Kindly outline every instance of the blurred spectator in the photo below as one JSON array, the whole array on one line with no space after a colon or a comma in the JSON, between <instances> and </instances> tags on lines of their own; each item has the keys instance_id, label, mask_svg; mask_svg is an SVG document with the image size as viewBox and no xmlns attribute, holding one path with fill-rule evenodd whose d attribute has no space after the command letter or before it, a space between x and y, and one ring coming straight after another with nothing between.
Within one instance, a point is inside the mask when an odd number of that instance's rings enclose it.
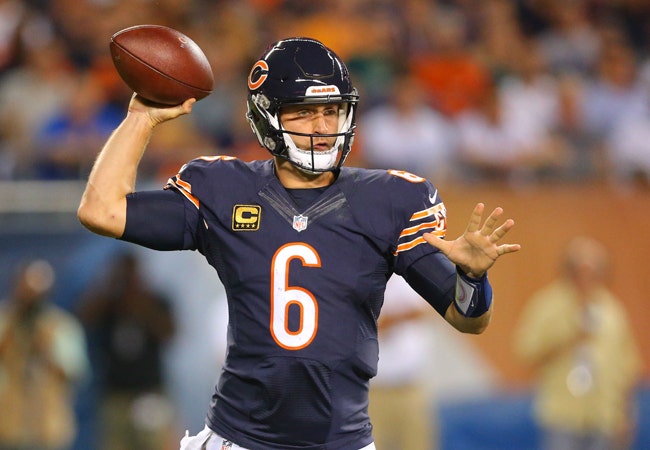
<instances>
[{"instance_id":1,"label":"blurred spectator","mask_svg":"<svg viewBox=\"0 0 650 450\"><path fill-rule=\"evenodd\" d=\"M518 23L520 24L522 33L528 38L537 36L549 28L548 5L549 1L555 1L553 0L527 0L514 2L517 14Z\"/></svg>"},{"instance_id":2,"label":"blurred spectator","mask_svg":"<svg viewBox=\"0 0 650 450\"><path fill-rule=\"evenodd\" d=\"M595 69L600 47L600 37L594 23L589 16L589 0L548 0L536 2L543 4L537 10L546 16L548 27L537 36L539 44L553 74L576 73L589 76Z\"/></svg>"},{"instance_id":3,"label":"blurred spectator","mask_svg":"<svg viewBox=\"0 0 650 450\"><path fill-rule=\"evenodd\" d=\"M485 0L476 5L481 18L476 28L477 35L476 40L477 53L492 75L497 82L515 70L522 55L522 48L525 41L516 14L516 3L509 0Z\"/></svg>"},{"instance_id":4,"label":"blurred spectator","mask_svg":"<svg viewBox=\"0 0 650 450\"><path fill-rule=\"evenodd\" d=\"M102 450L157 450L164 449L171 433L175 442L174 411L167 394L163 360L166 345L175 333L175 321L168 300L151 288L143 277L137 257L133 253L125 252L117 255L110 265L105 278L98 280L82 297L79 308L79 316L88 329L92 351L97 351L101 404Z\"/></svg>"},{"instance_id":5,"label":"blurred spectator","mask_svg":"<svg viewBox=\"0 0 650 450\"><path fill-rule=\"evenodd\" d=\"M395 275L388 282L384 297L384 302L378 323L378 333L380 353L378 375L371 380L369 412L372 424L376 447L380 449L401 450L434 450L438 448L437 420L432 403L432 394L428 383L429 373L427 362L431 357L432 351L431 331L432 323L428 304L400 277Z\"/></svg>"},{"instance_id":6,"label":"blurred spectator","mask_svg":"<svg viewBox=\"0 0 650 450\"><path fill-rule=\"evenodd\" d=\"M358 120L362 124L358 146L367 165L374 168L395 169L405 170L434 179L439 184L454 168L455 136L453 126L447 118L429 106L422 95L422 85L411 76L406 74L395 81L391 87L390 102L369 110Z\"/></svg>"},{"instance_id":7,"label":"blurred spectator","mask_svg":"<svg viewBox=\"0 0 650 450\"><path fill-rule=\"evenodd\" d=\"M110 102L99 80L89 72L80 72L76 74L77 91L61 109L53 113L40 129L35 130L38 149L35 164L37 177L41 179L77 179L86 177L94 160L97 151L120 121L122 108Z\"/></svg>"},{"instance_id":8,"label":"blurred spectator","mask_svg":"<svg viewBox=\"0 0 650 450\"><path fill-rule=\"evenodd\" d=\"M164 146L144 164L152 178L175 162L202 152L203 142L209 138L221 152L249 160L263 156L242 115L246 104L232 100L247 87L241 82L262 43L293 35L306 35L319 38L337 49L347 63L361 95L359 118L388 99L397 70L406 68L422 82L422 96L432 107L451 119L483 102L493 80L499 85L522 77L520 63L528 64L526 52L534 47L544 65L538 69L537 78L557 82L560 120L550 144L557 146L553 162L544 171L554 171L570 163L570 179L581 181L600 176L608 169L604 144L619 118L638 110L647 95L637 95L640 81L650 82L650 62L642 68L634 59L650 61L650 3L644 0L435 0L338 0L325 4L295 0L206 1L150 0L79 1L75 0L24 1L0 0L0 107L0 179L84 177L89 158L82 149L111 117L111 104L126 104L124 85L113 69L107 45L111 34L123 28L142 23L157 23L178 28L192 36L206 51L215 71L215 92L196 106L203 114L193 114L180 131L168 130L176 141L187 140L185 156L174 157ZM99 85L94 94L87 81L79 81L79 72ZM563 144L573 150L572 161L563 160ZM362 157L361 152L352 152L351 158Z\"/></svg>"},{"instance_id":9,"label":"blurred spectator","mask_svg":"<svg viewBox=\"0 0 650 450\"><path fill-rule=\"evenodd\" d=\"M401 17L397 16L399 9L386 7L377 7L368 9L367 16L375 25L368 30L364 40L365 44L362 51L354 53L348 58L347 63L351 75L362 99L360 106L361 113L388 100L390 95L397 71L402 67L406 66L408 56L405 52L404 39L401 34L404 24Z\"/></svg>"},{"instance_id":10,"label":"blurred spectator","mask_svg":"<svg viewBox=\"0 0 650 450\"><path fill-rule=\"evenodd\" d=\"M596 162L598 152L592 148L592 140L582 125L581 99L585 78L581 75L575 73L558 75L556 79L558 92L558 111L559 119L557 125L557 132L559 136L566 144L570 154L568 177L575 181L582 181L594 179Z\"/></svg>"},{"instance_id":11,"label":"blurred spectator","mask_svg":"<svg viewBox=\"0 0 650 450\"><path fill-rule=\"evenodd\" d=\"M175 26L177 24L167 24L163 19L163 12L169 12L169 5L145 0L48 0L44 3L60 37L64 40L70 57L77 69L84 70L92 66L95 58L108 53L108 43L111 35L124 27L146 23L157 23Z\"/></svg>"},{"instance_id":12,"label":"blurred spectator","mask_svg":"<svg viewBox=\"0 0 650 450\"><path fill-rule=\"evenodd\" d=\"M282 31L281 39L290 36L306 36L319 40L332 49L337 49L336 52L340 58L347 62L354 55L365 53L366 41L373 33L374 23L369 12L377 7L377 2L366 0L331 0L327 2L310 2L309 10L305 13L299 15L299 19L286 23L286 27Z\"/></svg>"},{"instance_id":13,"label":"blurred spectator","mask_svg":"<svg viewBox=\"0 0 650 450\"><path fill-rule=\"evenodd\" d=\"M244 119L247 103L240 100L246 95L247 84L241 82L242 78L249 68L250 61L259 56L259 37L255 32L259 30L256 17L249 9L245 9L241 3L224 2L212 5L205 12L202 22L194 28L195 39L201 46L211 64L215 77L215 84L212 94L194 105L193 113L190 117L199 133L211 141L209 148L217 148L230 155L247 158L243 151L254 141L256 152L260 150L248 124ZM264 155L261 150L258 155Z\"/></svg>"},{"instance_id":14,"label":"blurred spectator","mask_svg":"<svg viewBox=\"0 0 650 450\"><path fill-rule=\"evenodd\" d=\"M588 237L576 237L567 245L559 278L533 296L522 314L514 340L518 355L537 372L536 389L535 417L543 431L543 450L619 450L629 448L633 438L636 412L634 397L641 371L639 354L622 303L605 287L609 271L608 252L602 244Z\"/></svg>"},{"instance_id":15,"label":"blurred spectator","mask_svg":"<svg viewBox=\"0 0 650 450\"><path fill-rule=\"evenodd\" d=\"M650 110L643 115L620 121L614 128L606 143L607 173L611 181L624 187L631 187L650 188Z\"/></svg>"},{"instance_id":16,"label":"blurred spectator","mask_svg":"<svg viewBox=\"0 0 650 450\"><path fill-rule=\"evenodd\" d=\"M560 117L558 113L559 106L557 80L547 72L546 62L538 47L531 40L521 44L520 49L517 53L517 61L513 64L511 72L502 79L499 87L506 110L514 116L524 116L519 118L521 126L534 136L557 128Z\"/></svg>"},{"instance_id":17,"label":"blurred spectator","mask_svg":"<svg viewBox=\"0 0 650 450\"><path fill-rule=\"evenodd\" d=\"M27 5L21 0L0 0L0 73L8 68L13 66L17 61L17 57L19 45L19 37L21 24L29 12Z\"/></svg>"},{"instance_id":18,"label":"blurred spectator","mask_svg":"<svg viewBox=\"0 0 650 450\"><path fill-rule=\"evenodd\" d=\"M62 40L56 36L52 23L44 16L34 16L23 25L21 36L21 64L6 71L0 81L0 134L3 142L5 167L2 171L5 178L33 178L36 158L36 133L51 116L62 107L73 95L77 86L72 65L66 53L66 49Z\"/></svg>"},{"instance_id":19,"label":"blurred spectator","mask_svg":"<svg viewBox=\"0 0 650 450\"><path fill-rule=\"evenodd\" d=\"M435 15L434 22L428 24L430 35L430 46L412 57L410 69L426 89L424 93L434 107L450 118L454 118L467 109L475 107L489 89L490 83L490 75L485 65L479 59L467 42L467 27L466 18L456 10L450 10L439 8Z\"/></svg>"},{"instance_id":20,"label":"blurred spectator","mask_svg":"<svg viewBox=\"0 0 650 450\"><path fill-rule=\"evenodd\" d=\"M526 113L521 114L520 108L522 99L514 101L510 92L503 95L498 86L493 85L490 91L486 94L479 107L470 109L459 115L456 121L459 143L459 157L462 170L462 179L469 182L484 181L505 182L515 186L534 182L554 174L563 161L562 150L556 137L549 129ZM534 114L544 108L544 104L538 103L539 110L530 112Z\"/></svg>"},{"instance_id":21,"label":"blurred spectator","mask_svg":"<svg viewBox=\"0 0 650 450\"><path fill-rule=\"evenodd\" d=\"M611 29L607 33L608 37L604 42L598 61L598 70L595 77L586 79L579 100L580 104L581 126L588 137L595 171L602 174L604 159L604 143L614 129L622 120L634 120L644 114L649 107L650 99L647 88L640 80L636 57L621 30Z\"/></svg>"},{"instance_id":22,"label":"blurred spectator","mask_svg":"<svg viewBox=\"0 0 650 450\"><path fill-rule=\"evenodd\" d=\"M5 301L0 304L0 409L2 418L0 422L0 450L64 450L70 448L77 433L77 423L74 410L75 387L88 373L89 366L87 358L85 336L82 328L75 317L50 302L49 295L55 280L55 273L50 264L43 260L33 260L20 266L13 282L13 290Z\"/></svg>"},{"instance_id":23,"label":"blurred spectator","mask_svg":"<svg viewBox=\"0 0 650 450\"><path fill-rule=\"evenodd\" d=\"M137 177L142 181L155 182L160 184L166 182L169 174L179 171L183 164L190 160L200 156L210 156L211 154L206 155L206 149L212 149L209 139L197 129L197 125L190 116L186 116L177 121L166 123L159 128L160 133L152 137L147 153L143 156L140 167L141 171Z\"/></svg>"},{"instance_id":24,"label":"blurred spectator","mask_svg":"<svg viewBox=\"0 0 650 450\"><path fill-rule=\"evenodd\" d=\"M433 2L429 0L402 0L399 2L392 2L394 7L398 3L398 7L393 15L394 19L398 19L402 22L400 31L401 39L394 44L404 47L399 50L405 53L405 57L409 58L427 52L431 50L431 44L434 39L434 32L435 28L432 26L436 21L437 14L440 6L437 2Z\"/></svg>"},{"instance_id":25,"label":"blurred spectator","mask_svg":"<svg viewBox=\"0 0 650 450\"><path fill-rule=\"evenodd\" d=\"M602 14L604 18L609 20L613 17L620 22L630 40L631 44L637 53L646 53L650 48L650 35L647 28L650 24L650 3L645 0L625 0L619 1L611 0L603 3Z\"/></svg>"},{"instance_id":26,"label":"blurred spectator","mask_svg":"<svg viewBox=\"0 0 650 450\"><path fill-rule=\"evenodd\" d=\"M572 143L564 133L565 119L565 112L562 108L560 81L549 73L547 64L539 47L534 41L521 41L516 60L511 64L512 71L501 79L498 87L500 100L505 122L520 133L525 141L523 145L529 148L531 153L537 154L539 158L536 169L538 178L544 177L555 178L566 176L570 166L574 164L574 149Z\"/></svg>"}]
</instances>

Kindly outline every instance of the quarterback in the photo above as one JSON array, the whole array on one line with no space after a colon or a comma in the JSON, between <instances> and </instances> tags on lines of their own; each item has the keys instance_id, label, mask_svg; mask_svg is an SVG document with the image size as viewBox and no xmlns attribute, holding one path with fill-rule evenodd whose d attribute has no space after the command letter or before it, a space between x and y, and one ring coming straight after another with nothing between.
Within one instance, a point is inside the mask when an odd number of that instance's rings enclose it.
<instances>
[{"instance_id":1,"label":"quarterback","mask_svg":"<svg viewBox=\"0 0 650 450\"><path fill-rule=\"evenodd\" d=\"M334 449L347 450L374 449L371 420L368 415L368 386L377 369L377 322L387 281L393 274L401 276L452 326L464 333L482 333L491 319L492 290L486 272L500 256L519 250L519 245L500 242L515 223L510 219L501 222L502 208L496 208L484 218L484 204L476 204L465 232L456 240L445 240L446 211L439 192L427 178L398 170L373 170L343 166L352 146L359 98L343 62L333 51L314 39L290 38L274 43L254 64L248 77L248 120L261 146L268 150L272 158L248 163L229 156L207 156L188 162L158 191L135 191L135 180L139 161L157 124L191 112L194 98L174 107L150 104L134 94L125 117L101 150L91 173L77 213L81 222L94 232L158 250L198 250L216 270L229 298L228 354L209 407L204 431L182 439L181 449Z\"/></svg>"}]
</instances>

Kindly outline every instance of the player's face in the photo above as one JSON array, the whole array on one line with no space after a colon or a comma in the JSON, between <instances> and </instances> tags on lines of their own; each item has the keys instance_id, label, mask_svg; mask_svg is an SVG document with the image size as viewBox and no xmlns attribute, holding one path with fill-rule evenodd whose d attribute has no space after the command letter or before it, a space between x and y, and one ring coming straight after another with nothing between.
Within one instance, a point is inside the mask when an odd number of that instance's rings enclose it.
<instances>
[{"instance_id":1,"label":"player's face","mask_svg":"<svg viewBox=\"0 0 650 450\"><path fill-rule=\"evenodd\" d=\"M313 137L305 136L291 135L292 139L298 148L306 150L311 150L313 144L313 149L317 151L325 151L331 149L336 140L336 136L318 136L338 133L340 104L302 104L300 105L292 105L284 107L281 112L280 117L283 128L291 132L313 135Z\"/></svg>"}]
</instances>

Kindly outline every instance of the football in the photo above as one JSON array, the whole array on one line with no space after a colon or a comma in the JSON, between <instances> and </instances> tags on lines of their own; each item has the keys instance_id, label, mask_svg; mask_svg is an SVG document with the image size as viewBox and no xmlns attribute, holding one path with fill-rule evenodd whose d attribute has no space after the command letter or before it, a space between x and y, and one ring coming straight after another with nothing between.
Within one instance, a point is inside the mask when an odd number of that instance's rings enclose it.
<instances>
[{"instance_id":1,"label":"football","mask_svg":"<svg viewBox=\"0 0 650 450\"><path fill-rule=\"evenodd\" d=\"M112 36L110 42L110 50L114 66L122 79L133 91L147 100L164 105L178 105L190 98L202 99L211 93L214 85L214 75L208 59L200 47L186 35L174 29L159 25L137 25L119 31Z\"/></svg>"}]
</instances>

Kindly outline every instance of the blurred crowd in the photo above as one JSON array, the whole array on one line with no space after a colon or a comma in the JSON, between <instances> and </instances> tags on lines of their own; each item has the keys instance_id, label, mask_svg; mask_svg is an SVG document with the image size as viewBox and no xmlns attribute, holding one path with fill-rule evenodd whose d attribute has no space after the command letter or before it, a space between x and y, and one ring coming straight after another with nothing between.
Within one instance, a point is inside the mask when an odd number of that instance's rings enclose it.
<instances>
[{"instance_id":1,"label":"blurred crowd","mask_svg":"<svg viewBox=\"0 0 650 450\"><path fill-rule=\"evenodd\" d=\"M438 181L529 183L602 181L632 186L650 186L650 1L641 0L333 0L326 2L281 0L0 0L0 179L84 179L102 143L123 116L131 93L113 69L108 48L109 36L125 27L145 23L163 24L181 30L202 46L215 72L216 86L212 95L196 104L193 114L162 126L141 164L140 179L163 180L177 171L181 164L200 154L229 154L245 159L267 158L244 119L247 73L269 43L288 36L310 36L321 40L346 60L361 96L353 164L410 170Z\"/></svg>"}]
</instances>

